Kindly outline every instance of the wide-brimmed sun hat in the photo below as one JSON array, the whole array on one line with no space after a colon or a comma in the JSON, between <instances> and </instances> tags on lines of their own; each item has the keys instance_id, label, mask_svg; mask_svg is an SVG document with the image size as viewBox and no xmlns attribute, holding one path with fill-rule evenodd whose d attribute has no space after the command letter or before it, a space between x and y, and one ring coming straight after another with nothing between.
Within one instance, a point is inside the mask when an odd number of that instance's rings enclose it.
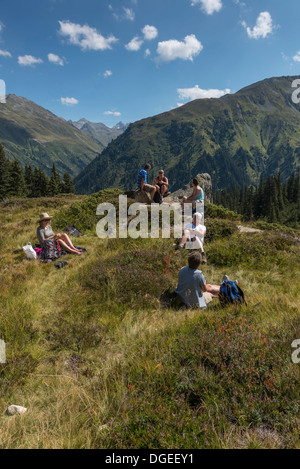
<instances>
[{"instance_id":1,"label":"wide-brimmed sun hat","mask_svg":"<svg viewBox=\"0 0 300 469\"><path fill-rule=\"evenodd\" d=\"M37 223L41 223L41 222L46 220L50 220L54 217L48 215L48 213L42 213L41 215L40 213L40 217L38 221L37 219Z\"/></svg>"}]
</instances>

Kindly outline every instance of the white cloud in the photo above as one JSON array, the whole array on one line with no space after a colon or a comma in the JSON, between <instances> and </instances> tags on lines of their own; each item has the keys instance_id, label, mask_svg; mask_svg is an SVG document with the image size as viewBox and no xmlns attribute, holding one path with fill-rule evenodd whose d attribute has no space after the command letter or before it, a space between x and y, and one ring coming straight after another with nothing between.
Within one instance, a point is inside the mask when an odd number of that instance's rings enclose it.
<instances>
[{"instance_id":1,"label":"white cloud","mask_svg":"<svg viewBox=\"0 0 300 469\"><path fill-rule=\"evenodd\" d=\"M117 111L106 111L105 110L104 115L110 115L118 117L121 116L121 113Z\"/></svg>"},{"instance_id":2,"label":"white cloud","mask_svg":"<svg viewBox=\"0 0 300 469\"><path fill-rule=\"evenodd\" d=\"M59 21L60 27L59 34L63 36L68 38L71 44L80 46L82 50L99 50L112 49L111 45L116 42L117 42L117 38L112 35L106 38L99 33L96 29L91 27L88 25L81 25L73 23L69 21Z\"/></svg>"},{"instance_id":3,"label":"white cloud","mask_svg":"<svg viewBox=\"0 0 300 469\"><path fill-rule=\"evenodd\" d=\"M134 21L135 17L135 14L133 10L129 8L123 7L124 13L124 18L131 21Z\"/></svg>"},{"instance_id":4,"label":"white cloud","mask_svg":"<svg viewBox=\"0 0 300 469\"><path fill-rule=\"evenodd\" d=\"M145 57L149 57L151 54L151 52L149 48L148 47L145 51Z\"/></svg>"},{"instance_id":5,"label":"white cloud","mask_svg":"<svg viewBox=\"0 0 300 469\"><path fill-rule=\"evenodd\" d=\"M135 19L135 13L133 9L124 7L122 9L122 13L117 13L114 9L114 7L110 4L109 3L108 7L110 11L111 11L113 16L117 21L121 21L125 20L134 21Z\"/></svg>"},{"instance_id":6,"label":"white cloud","mask_svg":"<svg viewBox=\"0 0 300 469\"><path fill-rule=\"evenodd\" d=\"M144 35L145 40L151 40L155 39L158 35L158 31L156 27L155 26L145 25L142 31Z\"/></svg>"},{"instance_id":7,"label":"white cloud","mask_svg":"<svg viewBox=\"0 0 300 469\"><path fill-rule=\"evenodd\" d=\"M201 89L197 84L195 87L191 88L187 88L177 89L178 94L180 99L187 100L191 100L207 98L219 98L225 95L226 94L228 94L232 91L229 89L222 90L216 89Z\"/></svg>"},{"instance_id":8,"label":"white cloud","mask_svg":"<svg viewBox=\"0 0 300 469\"><path fill-rule=\"evenodd\" d=\"M126 49L130 51L138 51L141 47L144 41L137 36L136 36L126 45L125 46Z\"/></svg>"},{"instance_id":9,"label":"white cloud","mask_svg":"<svg viewBox=\"0 0 300 469\"><path fill-rule=\"evenodd\" d=\"M295 56L294 55L293 59L295 62L300 62L300 49Z\"/></svg>"},{"instance_id":10,"label":"white cloud","mask_svg":"<svg viewBox=\"0 0 300 469\"><path fill-rule=\"evenodd\" d=\"M110 70L106 70L103 75L105 78L112 76L112 71Z\"/></svg>"},{"instance_id":11,"label":"white cloud","mask_svg":"<svg viewBox=\"0 0 300 469\"><path fill-rule=\"evenodd\" d=\"M191 2L192 6L194 6L200 4L202 9L206 14L210 15L221 10L222 6L222 0L192 0Z\"/></svg>"},{"instance_id":12,"label":"white cloud","mask_svg":"<svg viewBox=\"0 0 300 469\"><path fill-rule=\"evenodd\" d=\"M249 38L254 39L265 38L273 32L274 28L272 18L269 12L261 12L257 19L256 24L252 29L248 27L245 21L242 22L242 24L245 28L247 32Z\"/></svg>"},{"instance_id":13,"label":"white cloud","mask_svg":"<svg viewBox=\"0 0 300 469\"><path fill-rule=\"evenodd\" d=\"M76 105L80 102L77 99L72 97L72 98L67 97L63 98L62 96L61 100L61 104L68 106Z\"/></svg>"},{"instance_id":14,"label":"white cloud","mask_svg":"<svg viewBox=\"0 0 300 469\"><path fill-rule=\"evenodd\" d=\"M64 59L60 58L58 55L51 53L50 54L49 52L48 57L49 62L62 66L64 66Z\"/></svg>"},{"instance_id":15,"label":"white cloud","mask_svg":"<svg viewBox=\"0 0 300 469\"><path fill-rule=\"evenodd\" d=\"M9 52L5 50L0 50L0 56L5 57L10 57L11 59L12 55L10 52Z\"/></svg>"},{"instance_id":16,"label":"white cloud","mask_svg":"<svg viewBox=\"0 0 300 469\"><path fill-rule=\"evenodd\" d=\"M18 59L18 63L23 66L33 66L36 64L44 63L43 62L43 60L39 58L37 58L31 55L26 55L24 56L19 56Z\"/></svg>"},{"instance_id":17,"label":"white cloud","mask_svg":"<svg viewBox=\"0 0 300 469\"><path fill-rule=\"evenodd\" d=\"M184 41L182 42L173 39L167 41L159 42L157 50L158 56L158 60L168 62L180 58L180 59L193 61L193 58L199 54L202 50L203 46L194 34L185 37Z\"/></svg>"}]
</instances>

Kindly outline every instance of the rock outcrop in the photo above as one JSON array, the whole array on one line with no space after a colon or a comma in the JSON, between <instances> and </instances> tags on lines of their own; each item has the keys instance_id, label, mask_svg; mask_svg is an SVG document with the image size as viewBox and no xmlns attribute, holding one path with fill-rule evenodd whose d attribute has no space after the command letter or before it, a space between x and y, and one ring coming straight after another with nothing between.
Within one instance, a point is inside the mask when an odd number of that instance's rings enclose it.
<instances>
[{"instance_id":1,"label":"rock outcrop","mask_svg":"<svg viewBox=\"0 0 300 469\"><path fill-rule=\"evenodd\" d=\"M206 202L211 203L213 202L213 197L212 182L211 177L208 173L199 174L195 176L199 181L200 186L204 190L205 200ZM167 202L181 202L183 197L185 196L189 197L193 192L192 185L192 180L190 183L186 185L177 191L171 194L164 200Z\"/></svg>"}]
</instances>

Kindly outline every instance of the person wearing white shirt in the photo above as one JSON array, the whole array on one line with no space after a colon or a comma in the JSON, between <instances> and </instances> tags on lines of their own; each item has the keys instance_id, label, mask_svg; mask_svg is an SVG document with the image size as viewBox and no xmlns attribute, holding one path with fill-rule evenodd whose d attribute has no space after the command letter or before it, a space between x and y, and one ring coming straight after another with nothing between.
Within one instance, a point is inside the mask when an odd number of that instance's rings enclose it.
<instances>
[{"instance_id":1,"label":"person wearing white shirt","mask_svg":"<svg viewBox=\"0 0 300 469\"><path fill-rule=\"evenodd\" d=\"M204 243L204 239L206 232L206 227L201 224L202 219L202 215L198 212L196 212L193 217L193 224L187 224L185 227L183 236L177 248L179 250L184 248L187 243L191 243L191 247L186 246L187 249L201 250L202 260L202 264L206 264L207 260L206 259L206 255L203 248Z\"/></svg>"}]
</instances>

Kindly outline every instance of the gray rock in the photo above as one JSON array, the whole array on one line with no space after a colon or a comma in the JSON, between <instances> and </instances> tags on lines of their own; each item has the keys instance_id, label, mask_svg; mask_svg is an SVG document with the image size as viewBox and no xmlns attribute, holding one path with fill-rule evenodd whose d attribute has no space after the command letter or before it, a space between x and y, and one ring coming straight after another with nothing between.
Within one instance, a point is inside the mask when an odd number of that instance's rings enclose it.
<instances>
[{"instance_id":1,"label":"gray rock","mask_svg":"<svg viewBox=\"0 0 300 469\"><path fill-rule=\"evenodd\" d=\"M12 405L8 407L6 411L6 415L11 416L18 415L22 415L26 413L27 412L27 408L15 405Z\"/></svg>"},{"instance_id":2,"label":"gray rock","mask_svg":"<svg viewBox=\"0 0 300 469\"><path fill-rule=\"evenodd\" d=\"M151 200L150 198L150 194L146 193L142 193L138 188L134 193L134 197L136 201L140 203L144 203L149 204Z\"/></svg>"},{"instance_id":3,"label":"gray rock","mask_svg":"<svg viewBox=\"0 0 300 469\"><path fill-rule=\"evenodd\" d=\"M208 203L213 203L213 198L212 181L210 175L206 173L202 174L195 176L199 181L200 185L204 191L205 197L205 201ZM192 180L190 183L184 186L177 191L169 195L165 200L167 202L181 202L183 197L185 196L189 197L193 192L192 185Z\"/></svg>"}]
</instances>

